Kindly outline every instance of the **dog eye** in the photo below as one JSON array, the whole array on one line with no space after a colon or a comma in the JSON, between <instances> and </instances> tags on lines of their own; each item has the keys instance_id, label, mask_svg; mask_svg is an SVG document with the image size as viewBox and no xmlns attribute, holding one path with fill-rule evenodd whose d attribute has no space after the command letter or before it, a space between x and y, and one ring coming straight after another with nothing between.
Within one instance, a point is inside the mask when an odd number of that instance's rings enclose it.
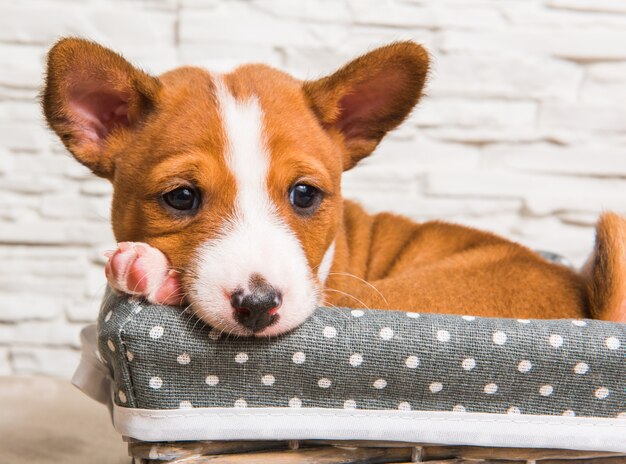
<instances>
[{"instance_id":1,"label":"dog eye","mask_svg":"<svg viewBox=\"0 0 626 464\"><path fill-rule=\"evenodd\" d=\"M305 215L313 213L320 205L322 198L322 192L315 187L305 184L296 184L290 189L289 196L290 202L297 213Z\"/></svg>"},{"instance_id":2,"label":"dog eye","mask_svg":"<svg viewBox=\"0 0 626 464\"><path fill-rule=\"evenodd\" d=\"M179 187L163 195L163 199L166 204L172 208L181 211L188 211L197 209L199 205L199 196L195 189L188 187Z\"/></svg>"}]
</instances>

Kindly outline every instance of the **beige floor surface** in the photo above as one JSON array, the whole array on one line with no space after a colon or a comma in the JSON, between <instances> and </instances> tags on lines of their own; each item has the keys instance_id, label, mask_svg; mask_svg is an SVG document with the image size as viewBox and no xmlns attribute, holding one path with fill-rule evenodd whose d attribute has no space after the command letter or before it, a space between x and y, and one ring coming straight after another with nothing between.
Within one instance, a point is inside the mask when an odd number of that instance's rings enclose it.
<instances>
[{"instance_id":1,"label":"beige floor surface","mask_svg":"<svg viewBox=\"0 0 626 464\"><path fill-rule=\"evenodd\" d=\"M69 464L130 464L130 459L127 454L126 446L111 424L107 409L84 395L67 381L48 378L30 377L0 377L0 463L5 464L46 464L50 463Z\"/></svg>"}]
</instances>

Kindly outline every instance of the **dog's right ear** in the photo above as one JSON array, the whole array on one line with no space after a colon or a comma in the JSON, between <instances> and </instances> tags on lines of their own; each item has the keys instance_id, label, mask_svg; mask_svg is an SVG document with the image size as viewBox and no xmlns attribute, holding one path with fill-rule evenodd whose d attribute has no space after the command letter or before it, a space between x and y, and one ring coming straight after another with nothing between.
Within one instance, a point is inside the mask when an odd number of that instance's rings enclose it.
<instances>
[{"instance_id":1,"label":"dog's right ear","mask_svg":"<svg viewBox=\"0 0 626 464\"><path fill-rule=\"evenodd\" d=\"M107 147L119 136L135 128L155 105L160 84L157 79L137 69L118 54L93 42L75 38L67 38L58 41L48 53L46 82L42 95L43 110L49 126L54 130L77 160L89 168L98 176L112 178L114 170L114 159Z\"/></svg>"}]
</instances>

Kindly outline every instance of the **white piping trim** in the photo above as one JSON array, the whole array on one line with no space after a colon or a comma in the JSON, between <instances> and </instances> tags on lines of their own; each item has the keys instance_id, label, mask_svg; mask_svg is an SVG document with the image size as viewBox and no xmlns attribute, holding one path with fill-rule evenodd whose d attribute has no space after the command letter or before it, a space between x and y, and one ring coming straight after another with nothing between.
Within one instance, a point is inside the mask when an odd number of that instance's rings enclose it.
<instances>
[{"instance_id":1,"label":"white piping trim","mask_svg":"<svg viewBox=\"0 0 626 464\"><path fill-rule=\"evenodd\" d=\"M408 411L343 410L316 408L299 409L287 408L205 408L166 410L152 410L125 408L114 405L114 426L122 435L145 441L214 440L287 440L303 439L400 441L405 442L496 447L553 448L561 449L626 452L626 421L621 419L549 416L515 416L498 414Z\"/></svg>"}]
</instances>

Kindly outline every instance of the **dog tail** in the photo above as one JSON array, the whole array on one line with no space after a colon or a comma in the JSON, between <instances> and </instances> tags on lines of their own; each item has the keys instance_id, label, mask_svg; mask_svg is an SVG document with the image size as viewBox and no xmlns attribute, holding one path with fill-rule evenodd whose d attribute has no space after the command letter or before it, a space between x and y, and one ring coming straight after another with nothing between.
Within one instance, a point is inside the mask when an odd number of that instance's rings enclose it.
<instances>
[{"instance_id":1,"label":"dog tail","mask_svg":"<svg viewBox=\"0 0 626 464\"><path fill-rule=\"evenodd\" d=\"M589 303L592 317L596 319L626 323L626 219L614 213L604 213L598 222L596 228L596 240L594 250L582 270L582 274L587 280L588 285Z\"/></svg>"}]
</instances>

